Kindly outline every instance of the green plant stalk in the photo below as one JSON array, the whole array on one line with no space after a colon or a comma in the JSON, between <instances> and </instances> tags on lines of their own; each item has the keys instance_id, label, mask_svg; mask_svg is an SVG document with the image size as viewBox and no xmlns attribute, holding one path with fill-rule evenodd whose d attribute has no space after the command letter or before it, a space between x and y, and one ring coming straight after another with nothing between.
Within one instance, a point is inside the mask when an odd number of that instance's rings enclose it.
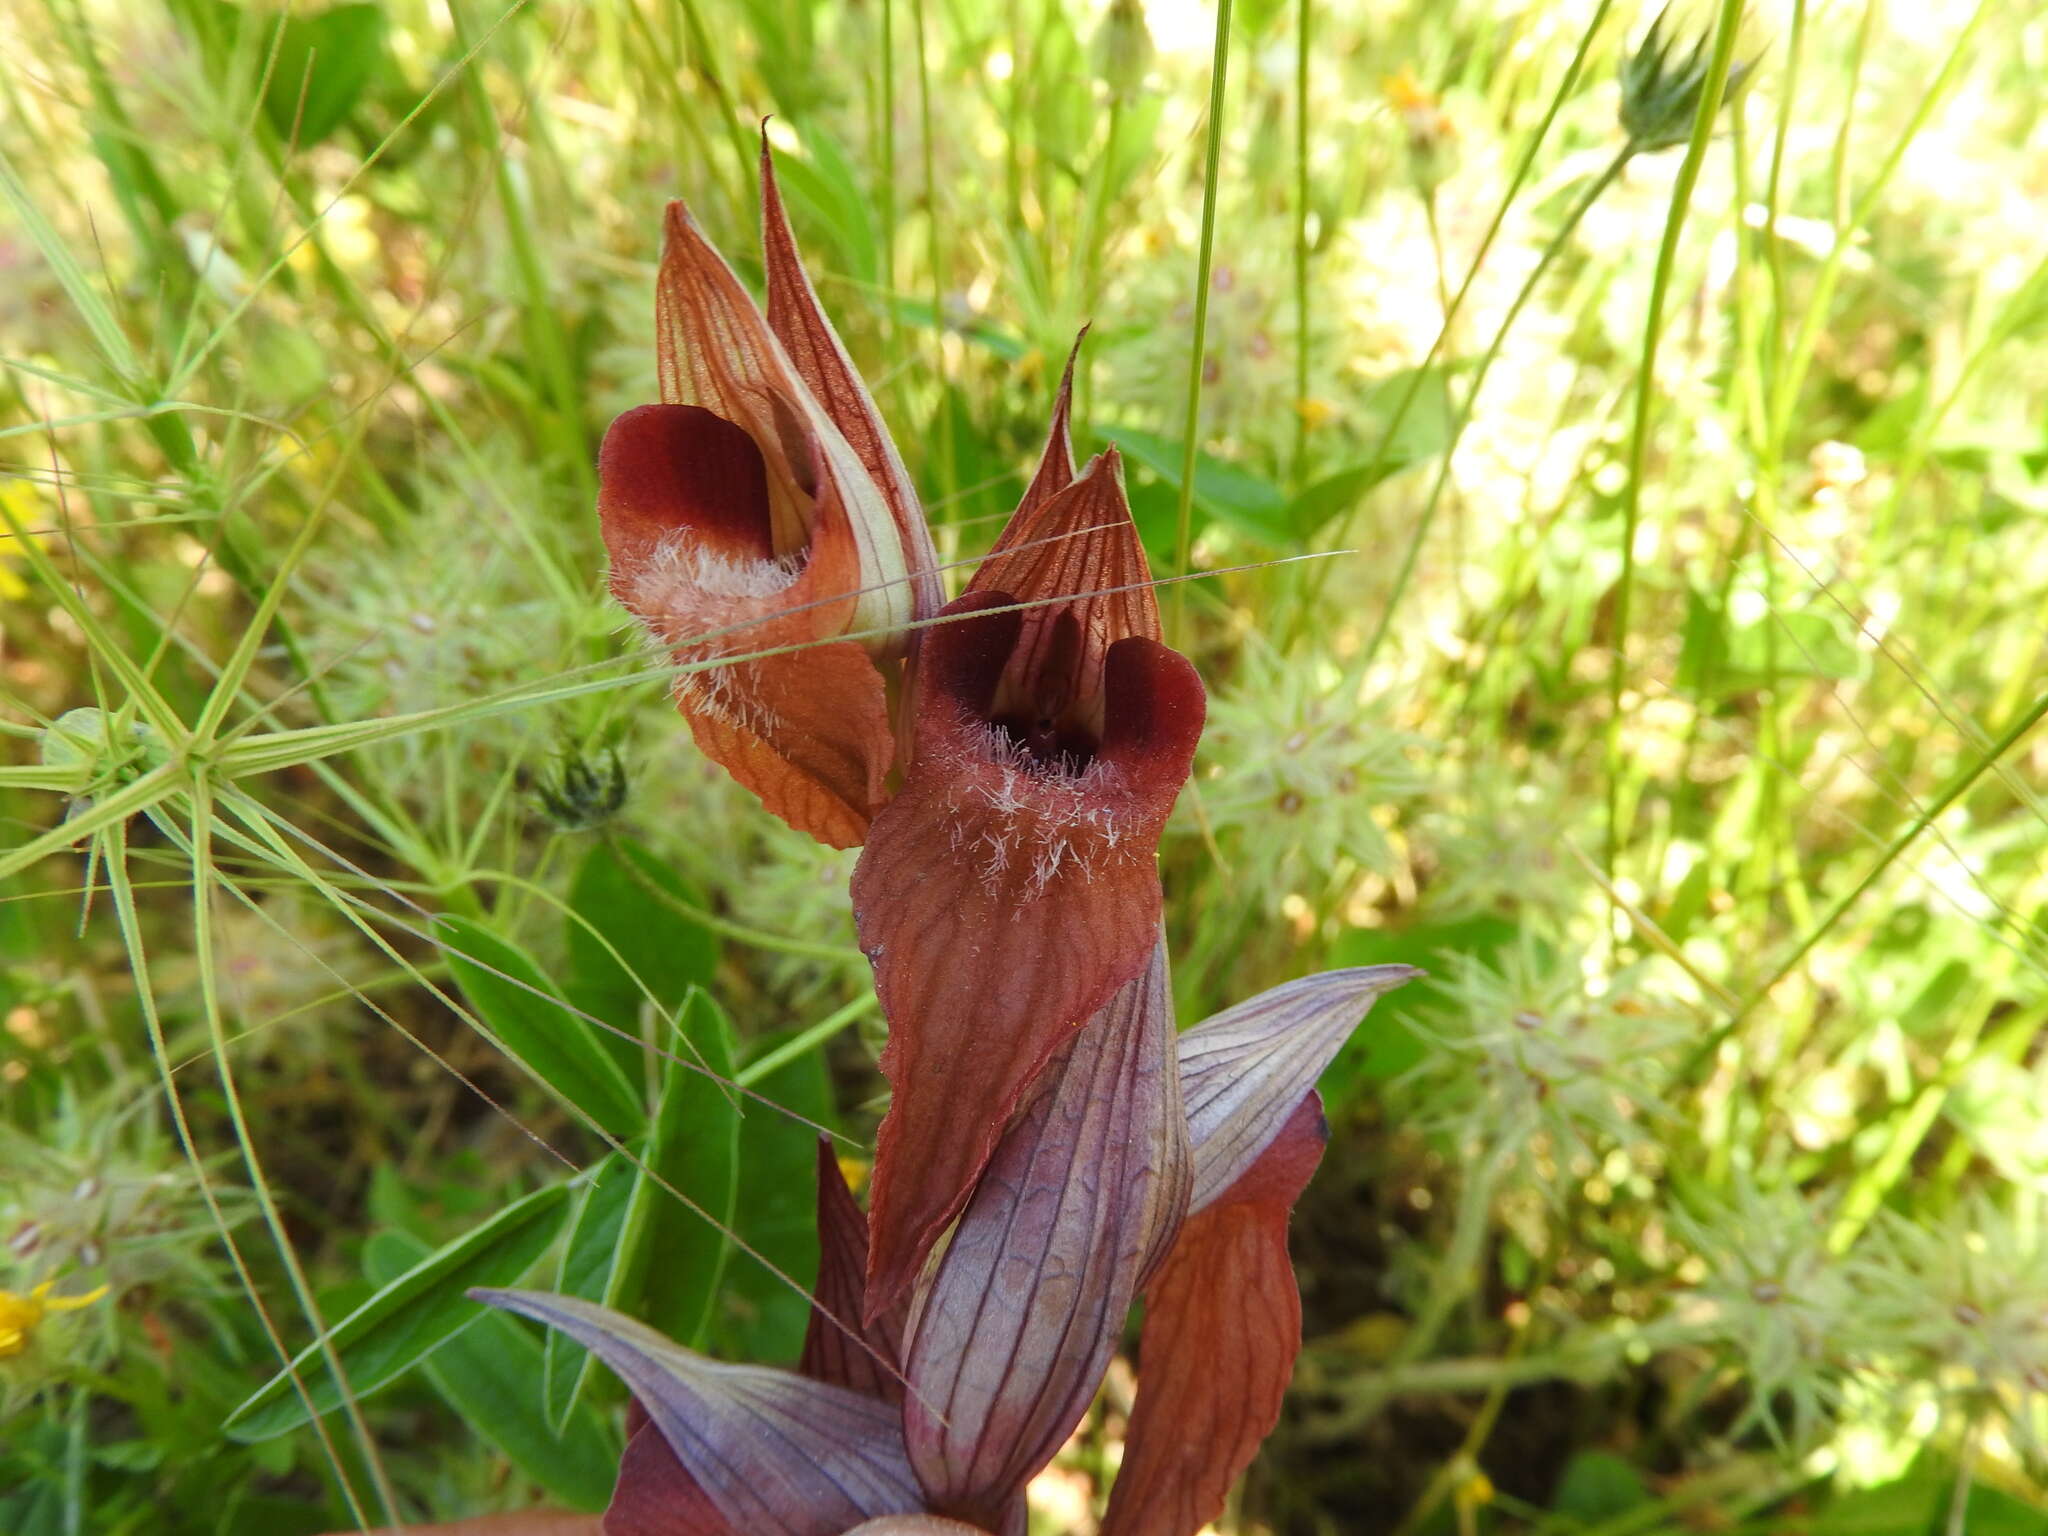
<instances>
[{"instance_id":1,"label":"green plant stalk","mask_svg":"<svg viewBox=\"0 0 2048 1536\"><path fill-rule=\"evenodd\" d=\"M1493 1200L1516 1154L1513 1145L1505 1144L1494 1147L1462 1187L1451 1241L1419 1315L1399 1342L1390 1359L1390 1368L1407 1365L1430 1351L1451 1315L1477 1284L1493 1210Z\"/></svg>"},{"instance_id":2,"label":"green plant stalk","mask_svg":"<svg viewBox=\"0 0 2048 1536\"><path fill-rule=\"evenodd\" d=\"M1294 121L1295 147L1295 228L1293 278L1295 326L1295 421L1291 476L1293 490L1300 491L1306 474L1311 340L1309 329L1310 185L1310 103L1313 0L1297 0Z\"/></svg>"},{"instance_id":3,"label":"green plant stalk","mask_svg":"<svg viewBox=\"0 0 2048 1536\"><path fill-rule=\"evenodd\" d=\"M1182 462L1176 514L1177 572L1186 576L1192 569L1192 504L1198 454L1208 313L1212 275L1220 163L1224 121L1233 0L1218 0L1212 55L1204 167L1203 194L1185 411L1183 423ZM1186 585L1175 593L1175 633L1182 646L1189 644Z\"/></svg>"},{"instance_id":4,"label":"green plant stalk","mask_svg":"<svg viewBox=\"0 0 2048 1536\"><path fill-rule=\"evenodd\" d=\"M675 0L687 27L696 64L696 71L711 89L717 114L724 125L732 150L735 173L735 207L745 207L747 200L748 170L753 161L753 153L741 128L738 112L715 65L716 55L697 0Z\"/></svg>"},{"instance_id":5,"label":"green plant stalk","mask_svg":"<svg viewBox=\"0 0 2048 1536\"><path fill-rule=\"evenodd\" d=\"M273 281L286 270L292 255L310 239L317 224L355 189L388 152L392 144L465 72L501 27L525 7L526 0L515 0L485 28L475 43L471 45L437 77L433 85L403 115L342 182L313 221L250 282L218 326L190 357L175 358L163 386L164 393L179 393Z\"/></svg>"},{"instance_id":6,"label":"green plant stalk","mask_svg":"<svg viewBox=\"0 0 2048 1536\"><path fill-rule=\"evenodd\" d=\"M1799 84L1804 51L1807 0L1793 0L1784 72L1773 134L1765 197L1767 223L1763 232L1771 276L1773 337L1772 358L1781 355L1787 342L1782 330L1790 305L1784 259L1784 243L1778 236L1778 222L1783 205L1784 167L1794 104L1799 100Z\"/></svg>"},{"instance_id":7,"label":"green plant stalk","mask_svg":"<svg viewBox=\"0 0 2048 1536\"><path fill-rule=\"evenodd\" d=\"M1082 240L1082 323L1093 324L1100 306L1103 291L1102 254L1110 206L1117 190L1113 187L1122 119L1122 101L1113 93L1105 110L1106 123L1104 141L1085 207ZM1077 360L1073 414L1076 421L1084 424L1091 418L1093 359L1085 354Z\"/></svg>"},{"instance_id":8,"label":"green plant stalk","mask_svg":"<svg viewBox=\"0 0 2048 1536\"><path fill-rule=\"evenodd\" d=\"M1559 85L1523 151L1433 341L1421 365L1412 372L1379 438L1366 475L1369 482L1381 469L1416 400L1429 369L1447 345L1451 324L1460 312L1515 201L1533 171L1536 159L1558 114L1577 83L1592 44L1614 0L1599 0ZM1310 614L1318 608L1332 571L1324 570L1311 573L1303 600L1297 606L1293 638L1299 638ZM1453 446L1462 427L1453 425Z\"/></svg>"},{"instance_id":9,"label":"green plant stalk","mask_svg":"<svg viewBox=\"0 0 2048 1536\"><path fill-rule=\"evenodd\" d=\"M183 773L176 765L165 762L118 789L94 800L89 807L72 815L48 831L0 855L0 881L5 879L105 828L117 825L168 800L183 782Z\"/></svg>"},{"instance_id":10,"label":"green plant stalk","mask_svg":"<svg viewBox=\"0 0 2048 1536\"><path fill-rule=\"evenodd\" d=\"M735 1072L733 1082L740 1087L750 1087L789 1063L802 1057L878 1006L878 998L871 992L849 1002L819 1021Z\"/></svg>"},{"instance_id":11,"label":"green plant stalk","mask_svg":"<svg viewBox=\"0 0 2048 1536\"><path fill-rule=\"evenodd\" d=\"M183 723L172 706L153 685L147 672L132 659L43 548L40 541L29 534L6 501L0 499L0 523L4 523L16 555L27 564L31 572L77 627L96 663L103 662L119 680L138 713L168 742L182 739Z\"/></svg>"},{"instance_id":12,"label":"green plant stalk","mask_svg":"<svg viewBox=\"0 0 2048 1536\"><path fill-rule=\"evenodd\" d=\"M1422 1495L1397 1527L1396 1536L1412 1536L1425 1526L1445 1498L1455 1493L1461 1483L1481 1473L1479 1458L1498 1421L1512 1386L1505 1377L1493 1381L1458 1450L1441 1464ZM1503 1360L1510 1364L1524 1355L1532 1332L1533 1314L1528 1314L1516 1325ZM1473 1536L1474 1527L1468 1510L1461 1505L1458 1509L1460 1536ZM1554 1255L1545 1261L1532 1291L1547 1285L1554 1269Z\"/></svg>"},{"instance_id":13,"label":"green plant stalk","mask_svg":"<svg viewBox=\"0 0 2048 1536\"><path fill-rule=\"evenodd\" d=\"M193 938L193 952L217 1077L251 1185L303 1315L319 1336L322 1359L341 1388L348 1420L354 1430L374 1491L388 1521L396 1521L400 1506L358 1398L348 1389L346 1372L332 1342L313 1289L301 1265L273 1197L255 1147L229 1061L220 997L212 923L212 885L219 876L212 859L213 813L210 785L203 771L192 774L190 784Z\"/></svg>"},{"instance_id":14,"label":"green plant stalk","mask_svg":"<svg viewBox=\"0 0 2048 1536\"><path fill-rule=\"evenodd\" d=\"M107 880L135 988L137 1007L142 1016L167 1107L196 1184L236 1274L281 1365L291 1372L293 1354L277 1329L223 1213L204 1159L199 1153L173 1073L169 1049L150 974L140 918L129 870L125 821L115 821L105 834ZM352 1484L324 1418L312 1416L315 1431L347 1505L358 1525L367 1527L367 1514ZM293 1385L311 1414L311 1398L302 1380L292 1372Z\"/></svg>"},{"instance_id":15,"label":"green plant stalk","mask_svg":"<svg viewBox=\"0 0 2048 1536\"><path fill-rule=\"evenodd\" d=\"M1620 844L1621 706L1627 674L1627 654L1635 573L1635 549L1655 387L1655 369L1662 333L1664 307L1675 267L1679 241L1727 86L1744 9L1743 0L1722 0L1706 75L1689 142L1675 181L1653 275L1645 322L1622 503L1621 570L1615 591L1613 661L1609 676L1606 767L1606 832L1603 866L1612 885Z\"/></svg>"},{"instance_id":16,"label":"green plant stalk","mask_svg":"<svg viewBox=\"0 0 2048 1536\"><path fill-rule=\"evenodd\" d=\"M1846 190L1838 192L1838 219L1832 244L1823 260L1788 356L1778 371L1770 440L1782 444L1787 436L1803 382L1819 340L1855 232L1867 225L1910 147L1953 82L1976 31L1992 10L1992 0L1980 0L1904 129L1889 150L1878 171L1846 217L1839 217ZM1847 116L1842 132L1846 140Z\"/></svg>"},{"instance_id":17,"label":"green plant stalk","mask_svg":"<svg viewBox=\"0 0 2048 1536\"><path fill-rule=\"evenodd\" d=\"M1982 985L1969 1015L1971 1022L1959 1031L1945 1052L1940 1076L1923 1087L1893 1126L1892 1133L1877 1159L1861 1170L1843 1198L1837 1218L1826 1239L1829 1252L1839 1255L1849 1250L1898 1182L1906 1175L1964 1072L1977 1060L1990 1058L2019 1059L2034 1039L2048 1013L2048 1005L2037 1005L2003 1020L1997 1032L1979 1050L1979 1040L1992 1012L1991 987Z\"/></svg>"},{"instance_id":18,"label":"green plant stalk","mask_svg":"<svg viewBox=\"0 0 2048 1536\"><path fill-rule=\"evenodd\" d=\"M896 329L895 245L897 232L894 53L894 0L880 0L880 57L878 64L880 107L881 183L880 280L885 301L881 308L884 340L892 340Z\"/></svg>"},{"instance_id":19,"label":"green plant stalk","mask_svg":"<svg viewBox=\"0 0 2048 1536\"><path fill-rule=\"evenodd\" d=\"M1633 146L1625 144L1586 188L1544 248L1480 360L1444 448L1430 493L1410 535L1378 620L1352 671L1359 676L1368 671L1391 630L1392 622L1411 583L1421 550L1431 529L1449 483L1455 451L1471 419L1485 380L1517 318L1589 209L1621 173L1634 153ZM1411 386L1381 442L1389 444L1415 388ZM1453 315L1480 267L1476 259L1450 311ZM1439 344L1447 333L1450 314L1439 334Z\"/></svg>"},{"instance_id":20,"label":"green plant stalk","mask_svg":"<svg viewBox=\"0 0 2048 1536\"><path fill-rule=\"evenodd\" d=\"M927 227L927 256L933 317L934 376L937 386L936 452L940 501L951 501L958 486L952 392L948 376L945 282L939 187L936 176L928 49L930 45L925 0L912 0L913 22L917 36L916 58L919 105L921 164Z\"/></svg>"},{"instance_id":21,"label":"green plant stalk","mask_svg":"<svg viewBox=\"0 0 2048 1536\"><path fill-rule=\"evenodd\" d=\"M1968 766L1956 774L1933 801L1920 811L1908 826L1892 840L1856 884L1835 901L1793 949L1749 995L1735 1015L1705 1038L1677 1073L1677 1081L1690 1080L1730 1033L1741 1026L1768 998L1771 992L1794 972L1817 945L1940 815L1972 788L1990 767L2048 715L2048 693L2043 694Z\"/></svg>"},{"instance_id":22,"label":"green plant stalk","mask_svg":"<svg viewBox=\"0 0 2048 1536\"><path fill-rule=\"evenodd\" d=\"M839 962L866 961L858 947L787 937L732 921L682 900L645 877L632 861L621 856L621 865L641 892L691 921L719 935L761 950Z\"/></svg>"},{"instance_id":23,"label":"green plant stalk","mask_svg":"<svg viewBox=\"0 0 2048 1536\"><path fill-rule=\"evenodd\" d=\"M521 319L532 361L537 367L550 409L542 421L543 433L585 501L595 501L596 485L582 423L581 400L560 315L550 293L533 232L532 208L519 186L504 146L504 136L478 71L468 72L463 93L473 140L490 164L512 257L522 292ZM466 45L465 6L458 0L450 0L449 12L457 47ZM693 15L692 0L680 0L686 15ZM707 71L715 92L722 89Z\"/></svg>"}]
</instances>

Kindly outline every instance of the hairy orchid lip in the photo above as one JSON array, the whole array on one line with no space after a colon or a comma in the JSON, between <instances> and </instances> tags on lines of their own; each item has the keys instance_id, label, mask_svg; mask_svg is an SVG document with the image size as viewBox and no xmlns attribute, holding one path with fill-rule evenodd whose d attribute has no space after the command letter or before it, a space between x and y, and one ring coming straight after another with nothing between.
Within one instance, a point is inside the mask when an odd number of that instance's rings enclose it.
<instances>
[{"instance_id":1,"label":"hairy orchid lip","mask_svg":"<svg viewBox=\"0 0 2048 1536\"><path fill-rule=\"evenodd\" d=\"M1067 777L1079 777L1094 761L1101 743L1091 732L1064 726L1056 719L1043 715L1036 717L1014 715L998 718L990 722L1005 742L1040 768Z\"/></svg>"}]
</instances>

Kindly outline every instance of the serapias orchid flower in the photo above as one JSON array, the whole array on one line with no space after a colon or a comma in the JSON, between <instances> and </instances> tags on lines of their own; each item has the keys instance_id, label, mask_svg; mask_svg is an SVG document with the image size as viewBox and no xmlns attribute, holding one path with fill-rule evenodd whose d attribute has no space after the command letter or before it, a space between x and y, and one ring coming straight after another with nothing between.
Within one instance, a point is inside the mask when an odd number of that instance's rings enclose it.
<instances>
[{"instance_id":1,"label":"serapias orchid flower","mask_svg":"<svg viewBox=\"0 0 2048 1536\"><path fill-rule=\"evenodd\" d=\"M787 823L837 848L859 844L882 801L894 754L885 669L897 669L916 632L905 627L934 613L942 599L932 542L913 488L879 414L822 309L799 260L764 139L761 164L767 309L765 317L680 201L669 204L656 307L660 402L626 411L610 426L599 457L599 516L610 559L612 593L681 666L674 695L701 749Z\"/></svg>"},{"instance_id":2,"label":"serapias orchid flower","mask_svg":"<svg viewBox=\"0 0 2048 1536\"><path fill-rule=\"evenodd\" d=\"M1086 1028L1071 1032L998 1147L940 1257L922 1273L907 1308L863 1329L856 1304L865 1259L859 1215L830 1156L820 1158L821 1276L802 1373L712 1362L636 1323L581 1300L508 1290L472 1294L570 1333L625 1379L644 1415L632 1433L604 1530L614 1536L1023 1536L1025 1488L1085 1414L1135 1298L1146 1298L1137 1401L1104 1536L1191 1536L1209 1520L1273 1423L1299 1344L1299 1301L1285 1251L1286 1215L1321 1150L1322 1128L1313 1083L1375 999L1417 973L1401 965L1332 972L1277 988L1175 1039L1159 946Z\"/></svg>"},{"instance_id":3,"label":"serapias orchid flower","mask_svg":"<svg viewBox=\"0 0 2048 1536\"><path fill-rule=\"evenodd\" d=\"M1016 513L965 592L925 634L911 706L914 748L900 791L876 819L851 883L856 922L890 1028L881 1066L894 1092L876 1147L867 1310L874 1313L905 1292L945 1226L959 1213L1028 1090L1066 1040L1146 967L1160 920L1161 894L1155 859L1159 833L1191 767L1206 708L1201 682L1190 662L1160 642L1159 610L1113 448L1075 475L1069 441L1070 361L1041 464Z\"/></svg>"}]
</instances>

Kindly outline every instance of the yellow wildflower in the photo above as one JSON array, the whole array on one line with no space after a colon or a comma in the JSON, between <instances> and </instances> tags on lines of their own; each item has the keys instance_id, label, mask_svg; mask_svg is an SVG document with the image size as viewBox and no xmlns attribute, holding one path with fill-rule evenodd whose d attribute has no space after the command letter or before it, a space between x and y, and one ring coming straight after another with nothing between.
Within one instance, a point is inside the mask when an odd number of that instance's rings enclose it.
<instances>
[{"instance_id":1,"label":"yellow wildflower","mask_svg":"<svg viewBox=\"0 0 2048 1536\"><path fill-rule=\"evenodd\" d=\"M870 1165L867 1161L841 1154L837 1160L842 1175L851 1191L857 1193L863 1188L870 1174Z\"/></svg>"},{"instance_id":2,"label":"yellow wildflower","mask_svg":"<svg viewBox=\"0 0 2048 1536\"><path fill-rule=\"evenodd\" d=\"M0 485L0 599L11 602L26 596L30 586L14 567L26 559L9 547L12 538L33 539L40 545L46 542L44 536L35 532L14 533L16 526L30 528L37 520L41 505L32 484L26 480L16 480Z\"/></svg>"},{"instance_id":3,"label":"yellow wildflower","mask_svg":"<svg viewBox=\"0 0 2048 1536\"><path fill-rule=\"evenodd\" d=\"M34 1331L49 1314L82 1309L104 1298L109 1288L103 1285L84 1295L72 1297L54 1297L50 1295L53 1283L45 1280L25 1296L5 1289L0 1289L0 1360L17 1356L27 1349Z\"/></svg>"},{"instance_id":4,"label":"yellow wildflower","mask_svg":"<svg viewBox=\"0 0 2048 1536\"><path fill-rule=\"evenodd\" d=\"M1337 409L1331 402L1320 398L1311 397L1295 400L1292 407L1311 431L1328 424L1337 414Z\"/></svg>"},{"instance_id":5,"label":"yellow wildflower","mask_svg":"<svg viewBox=\"0 0 2048 1536\"><path fill-rule=\"evenodd\" d=\"M1404 63L1396 73L1383 77L1381 89L1396 110L1405 114L1418 111L1435 111L1440 105L1438 97L1421 84L1412 65Z\"/></svg>"},{"instance_id":6,"label":"yellow wildflower","mask_svg":"<svg viewBox=\"0 0 2048 1536\"><path fill-rule=\"evenodd\" d=\"M1468 1464L1460 1469L1462 1473L1453 1491L1454 1501L1461 1515L1467 1517L1480 1508L1492 1502L1496 1495L1496 1490L1487 1474L1475 1464Z\"/></svg>"},{"instance_id":7,"label":"yellow wildflower","mask_svg":"<svg viewBox=\"0 0 2048 1536\"><path fill-rule=\"evenodd\" d=\"M1447 178L1456 159L1457 133L1453 119L1443 107L1441 97L1421 84L1411 66L1404 65L1399 72L1382 80L1383 93L1401 121L1407 141L1411 172L1426 191Z\"/></svg>"}]
</instances>

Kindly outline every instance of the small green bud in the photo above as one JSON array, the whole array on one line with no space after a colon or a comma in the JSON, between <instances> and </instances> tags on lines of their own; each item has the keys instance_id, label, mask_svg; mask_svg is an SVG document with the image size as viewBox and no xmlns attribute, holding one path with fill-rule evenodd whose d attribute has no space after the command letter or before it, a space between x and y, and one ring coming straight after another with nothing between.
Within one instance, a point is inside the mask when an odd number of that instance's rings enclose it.
<instances>
[{"instance_id":1,"label":"small green bud","mask_svg":"<svg viewBox=\"0 0 2048 1536\"><path fill-rule=\"evenodd\" d=\"M553 773L541 779L533 789L544 813L561 831L590 831L611 819L624 805L628 778L616 748L607 746L601 754L586 755L582 750L568 749L562 754Z\"/></svg>"},{"instance_id":2,"label":"small green bud","mask_svg":"<svg viewBox=\"0 0 2048 1536\"><path fill-rule=\"evenodd\" d=\"M1676 37L1665 34L1669 6L1659 13L1635 51L1623 60L1619 74L1621 93L1620 122L1632 149L1641 152L1661 150L1689 142L1708 77L1710 33L1701 32L1682 56L1675 55ZM1756 65L1755 57L1732 65L1723 95L1723 105L1734 104Z\"/></svg>"},{"instance_id":3,"label":"small green bud","mask_svg":"<svg viewBox=\"0 0 2048 1536\"><path fill-rule=\"evenodd\" d=\"M1142 0L1113 0L1094 42L1096 74L1105 83L1112 101L1126 105L1140 96L1154 56L1154 43L1144 16Z\"/></svg>"}]
</instances>

